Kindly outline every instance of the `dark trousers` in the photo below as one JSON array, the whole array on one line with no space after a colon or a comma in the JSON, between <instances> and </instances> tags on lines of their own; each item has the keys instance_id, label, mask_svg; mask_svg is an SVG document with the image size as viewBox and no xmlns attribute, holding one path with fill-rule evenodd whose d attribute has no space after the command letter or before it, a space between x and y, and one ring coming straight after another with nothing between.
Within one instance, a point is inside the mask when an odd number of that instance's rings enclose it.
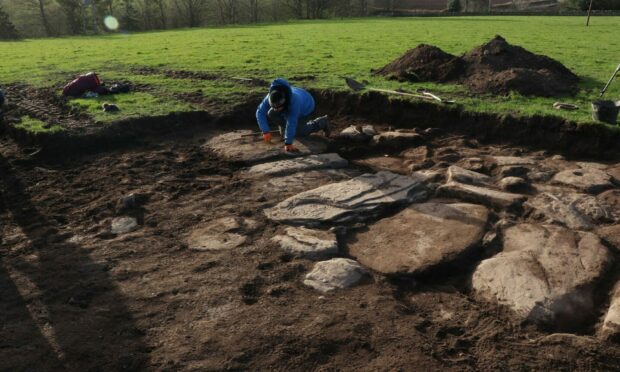
<instances>
[{"instance_id":1,"label":"dark trousers","mask_svg":"<svg viewBox=\"0 0 620 372\"><path fill-rule=\"evenodd\" d=\"M319 124L315 121L309 120L309 116L305 116L298 119L296 135L302 137L318 131L322 129ZM277 126L279 130L282 137L284 137L285 132L287 123L285 114L282 112L278 112L272 109L268 110L268 117L270 124Z\"/></svg>"}]
</instances>

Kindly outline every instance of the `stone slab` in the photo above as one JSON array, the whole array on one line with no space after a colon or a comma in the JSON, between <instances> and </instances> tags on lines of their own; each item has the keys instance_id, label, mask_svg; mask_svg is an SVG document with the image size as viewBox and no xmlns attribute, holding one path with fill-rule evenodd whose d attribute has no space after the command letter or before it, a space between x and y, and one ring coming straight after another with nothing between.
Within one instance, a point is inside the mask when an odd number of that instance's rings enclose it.
<instances>
[{"instance_id":1,"label":"stone slab","mask_svg":"<svg viewBox=\"0 0 620 372\"><path fill-rule=\"evenodd\" d=\"M261 135L252 135L253 131L249 130L239 130L219 135L207 141L204 147L212 151L225 160L249 163L257 163L278 158L290 158L292 155L284 153L282 142L275 137L271 144L264 143ZM326 142L319 137L310 136L296 139L295 146L301 151L296 155L300 156L325 152L327 148Z\"/></svg>"},{"instance_id":2,"label":"stone slab","mask_svg":"<svg viewBox=\"0 0 620 372\"><path fill-rule=\"evenodd\" d=\"M394 216L383 219L370 226L367 231L357 235L354 242L349 243L349 253L362 264L372 269L385 274L417 274L437 266L450 262L466 253L480 241L484 235L489 213L485 206L463 203L445 204L431 203L413 204Z\"/></svg>"},{"instance_id":3,"label":"stone slab","mask_svg":"<svg viewBox=\"0 0 620 372\"><path fill-rule=\"evenodd\" d=\"M489 259L482 261L473 275L472 284L475 293L483 299L508 306L520 317L542 325L552 326L561 329L569 329L579 324L593 314L594 292L596 286L611 265L614 258L596 235L588 232L575 232L559 226L544 225L521 224L505 229L503 241L503 252Z\"/></svg>"},{"instance_id":4,"label":"stone slab","mask_svg":"<svg viewBox=\"0 0 620 372\"><path fill-rule=\"evenodd\" d=\"M454 182L450 182L438 188L438 193L442 195L458 198L462 200L499 208L507 208L520 206L527 198L523 195L504 192L482 187Z\"/></svg>"},{"instance_id":5,"label":"stone slab","mask_svg":"<svg viewBox=\"0 0 620 372\"><path fill-rule=\"evenodd\" d=\"M194 229L189 235L187 239L188 247L193 250L202 251L215 251L232 249L240 246L247 242L247 238L246 233L254 231L258 227L258 223L254 220L235 217L226 217L210 221Z\"/></svg>"},{"instance_id":6,"label":"stone slab","mask_svg":"<svg viewBox=\"0 0 620 372\"><path fill-rule=\"evenodd\" d=\"M348 167L348 161L342 158L338 154L332 153L322 154L310 155L296 158L264 163L255 165L248 169L248 174L256 174L274 176L286 175L298 172L320 169L336 169Z\"/></svg>"},{"instance_id":7,"label":"stone slab","mask_svg":"<svg viewBox=\"0 0 620 372\"><path fill-rule=\"evenodd\" d=\"M332 260L317 262L312 271L307 274L304 281L304 284L317 290L324 293L339 289L349 288L357 284L369 274L365 268L355 261L347 258L333 258Z\"/></svg>"},{"instance_id":8,"label":"stone slab","mask_svg":"<svg viewBox=\"0 0 620 372\"><path fill-rule=\"evenodd\" d=\"M286 252L301 257L313 259L325 258L334 255L338 253L338 245L336 237L334 233L325 231L308 229L301 227L287 227L284 234L274 236L271 240L275 242Z\"/></svg>"},{"instance_id":9,"label":"stone slab","mask_svg":"<svg viewBox=\"0 0 620 372\"><path fill-rule=\"evenodd\" d=\"M484 174L477 172L465 169L458 166L453 165L448 168L447 173L447 182L457 182L465 184L475 185L482 186L489 186L491 179L490 177Z\"/></svg>"},{"instance_id":10,"label":"stone slab","mask_svg":"<svg viewBox=\"0 0 620 372\"><path fill-rule=\"evenodd\" d=\"M529 165L535 165L536 161L532 158L528 157L506 156L495 156L491 157L496 164L501 167L506 166Z\"/></svg>"},{"instance_id":11,"label":"stone slab","mask_svg":"<svg viewBox=\"0 0 620 372\"><path fill-rule=\"evenodd\" d=\"M610 176L604 171L594 168L581 168L577 169L571 169L558 172L552 179L553 183L572 187L584 192L595 194L613 187Z\"/></svg>"},{"instance_id":12,"label":"stone slab","mask_svg":"<svg viewBox=\"0 0 620 372\"><path fill-rule=\"evenodd\" d=\"M611 244L617 249L620 250L620 225L617 224L615 225L606 226L598 228L596 232L599 237Z\"/></svg>"},{"instance_id":13,"label":"stone slab","mask_svg":"<svg viewBox=\"0 0 620 372\"><path fill-rule=\"evenodd\" d=\"M537 214L544 216L547 220L547 223L560 223L572 229L581 230L590 230L598 223L608 222L613 218L608 209L603 205L593 196L587 194L577 193L558 193L542 192L531 199L526 203L535 210Z\"/></svg>"},{"instance_id":14,"label":"stone slab","mask_svg":"<svg viewBox=\"0 0 620 372\"><path fill-rule=\"evenodd\" d=\"M418 201L427 197L428 192L425 186L426 178L419 174L404 176L385 171L374 174L364 174L348 181L325 185L315 189L304 192L289 198L264 212L269 219L277 222L314 225L327 222L339 222L360 219L376 214L384 207L395 204Z\"/></svg>"}]
</instances>

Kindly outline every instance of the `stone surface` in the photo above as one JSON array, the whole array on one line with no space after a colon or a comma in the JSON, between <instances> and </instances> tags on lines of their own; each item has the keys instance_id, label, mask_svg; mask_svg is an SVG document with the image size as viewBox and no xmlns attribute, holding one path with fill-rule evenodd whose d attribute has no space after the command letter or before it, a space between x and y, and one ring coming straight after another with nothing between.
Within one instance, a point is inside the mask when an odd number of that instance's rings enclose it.
<instances>
[{"instance_id":1,"label":"stone surface","mask_svg":"<svg viewBox=\"0 0 620 372\"><path fill-rule=\"evenodd\" d=\"M611 296L610 305L598 334L599 337L608 340L615 340L617 341L620 337L620 281L615 286Z\"/></svg>"},{"instance_id":2,"label":"stone surface","mask_svg":"<svg viewBox=\"0 0 620 372\"><path fill-rule=\"evenodd\" d=\"M612 263L612 256L596 235L586 232L575 232L559 226L522 224L504 230L503 252L489 259L482 261L473 275L472 284L474 290L480 297L509 307L519 316L539 324L550 325L559 329L576 328L586 319L593 314L593 289Z\"/></svg>"},{"instance_id":3,"label":"stone surface","mask_svg":"<svg viewBox=\"0 0 620 372\"><path fill-rule=\"evenodd\" d=\"M295 173L290 175L277 177L268 177L256 183L253 193L264 197L270 200L275 200L279 201L299 193L316 188L320 186L332 183L352 179L348 171L338 170L324 169ZM359 176L359 173L354 174Z\"/></svg>"},{"instance_id":4,"label":"stone surface","mask_svg":"<svg viewBox=\"0 0 620 372\"><path fill-rule=\"evenodd\" d=\"M613 245L616 249L620 250L620 225L613 225L601 227L596 231L597 235L609 243Z\"/></svg>"},{"instance_id":5,"label":"stone surface","mask_svg":"<svg viewBox=\"0 0 620 372\"><path fill-rule=\"evenodd\" d=\"M338 154L332 153L324 154L311 155L289 159L265 163L252 166L247 172L251 174L261 174L273 176L286 175L298 172L319 169L325 169L329 168L333 169L344 168L348 166L348 161L342 158Z\"/></svg>"},{"instance_id":6,"label":"stone surface","mask_svg":"<svg viewBox=\"0 0 620 372\"><path fill-rule=\"evenodd\" d=\"M597 199L601 204L605 205L613 216L614 220L620 220L620 189L613 189L604 192L598 195L597 194Z\"/></svg>"},{"instance_id":7,"label":"stone surface","mask_svg":"<svg viewBox=\"0 0 620 372\"><path fill-rule=\"evenodd\" d=\"M363 142L370 139L374 134L370 135L364 132L363 129L361 130L355 126L352 125L342 130L338 137L342 138L347 139L358 142Z\"/></svg>"},{"instance_id":8,"label":"stone surface","mask_svg":"<svg viewBox=\"0 0 620 372\"><path fill-rule=\"evenodd\" d=\"M362 133L363 133L370 137L377 135L377 132L373 125L364 125L362 128Z\"/></svg>"},{"instance_id":9,"label":"stone surface","mask_svg":"<svg viewBox=\"0 0 620 372\"><path fill-rule=\"evenodd\" d=\"M336 237L334 233L318 230L313 230L300 227L287 227L284 235L277 235L272 238L272 241L276 242L283 250L296 256L314 259L327 257L338 253L338 245Z\"/></svg>"},{"instance_id":10,"label":"stone surface","mask_svg":"<svg viewBox=\"0 0 620 372\"><path fill-rule=\"evenodd\" d=\"M495 163L500 167L505 166L528 165L532 165L536 164L535 160L531 158L527 157L504 156L493 156L492 158Z\"/></svg>"},{"instance_id":11,"label":"stone surface","mask_svg":"<svg viewBox=\"0 0 620 372\"><path fill-rule=\"evenodd\" d=\"M410 170L408 166L404 163L402 158L389 156L376 156L372 157L367 157L369 158L355 160L355 164L366 166L378 171L381 170L394 172L400 174L409 174Z\"/></svg>"},{"instance_id":12,"label":"stone surface","mask_svg":"<svg viewBox=\"0 0 620 372\"><path fill-rule=\"evenodd\" d=\"M217 136L209 140L204 146L226 160L251 163L256 163L281 157L288 158L291 156L284 153L282 143L276 138L269 144L262 142L262 135L252 135L253 131L247 130L240 130L227 133ZM295 146L300 150L299 156L325 152L327 147L326 142L318 137L296 138Z\"/></svg>"},{"instance_id":13,"label":"stone surface","mask_svg":"<svg viewBox=\"0 0 620 372\"><path fill-rule=\"evenodd\" d=\"M595 168L582 168L576 169L565 170L558 173L552 178L552 182L573 187L581 191L594 194L598 193L612 187L611 177L605 172Z\"/></svg>"},{"instance_id":14,"label":"stone surface","mask_svg":"<svg viewBox=\"0 0 620 372\"><path fill-rule=\"evenodd\" d=\"M408 147L417 145L423 142L424 137L419 134L410 132L390 131L386 131L372 137L372 145L384 147L392 149L402 149Z\"/></svg>"},{"instance_id":15,"label":"stone surface","mask_svg":"<svg viewBox=\"0 0 620 372\"><path fill-rule=\"evenodd\" d=\"M429 158L430 152L427 146L417 146L403 151L400 155L407 161L411 163L419 163L423 162Z\"/></svg>"},{"instance_id":16,"label":"stone surface","mask_svg":"<svg viewBox=\"0 0 620 372\"><path fill-rule=\"evenodd\" d=\"M543 192L528 200L527 204L534 209L537 214L546 218L548 223L560 223L572 229L581 230L591 230L595 223L600 223L609 222L612 216L605 206L600 204L596 198L590 195L578 193L557 193Z\"/></svg>"},{"instance_id":17,"label":"stone surface","mask_svg":"<svg viewBox=\"0 0 620 372\"><path fill-rule=\"evenodd\" d=\"M111 223L111 232L114 234L123 234L128 233L137 229L138 228L138 224L136 219L132 217L119 217L113 219Z\"/></svg>"},{"instance_id":18,"label":"stone surface","mask_svg":"<svg viewBox=\"0 0 620 372\"><path fill-rule=\"evenodd\" d=\"M576 165L577 165L581 168L588 169L586 168L591 168L601 170L605 170L608 166L608 165L600 163L590 162L577 162Z\"/></svg>"},{"instance_id":19,"label":"stone surface","mask_svg":"<svg viewBox=\"0 0 620 372\"><path fill-rule=\"evenodd\" d=\"M607 173L612 177L613 181L620 185L620 165L616 165L606 170L606 174Z\"/></svg>"},{"instance_id":20,"label":"stone surface","mask_svg":"<svg viewBox=\"0 0 620 372\"><path fill-rule=\"evenodd\" d=\"M527 175L530 170L530 169L524 166L520 166L518 165L516 166L505 166L500 168L500 176L505 177L523 177Z\"/></svg>"},{"instance_id":21,"label":"stone surface","mask_svg":"<svg viewBox=\"0 0 620 372\"><path fill-rule=\"evenodd\" d=\"M530 185L523 178L517 177L505 177L498 182L498 186L503 190L510 192L516 192L525 190Z\"/></svg>"},{"instance_id":22,"label":"stone surface","mask_svg":"<svg viewBox=\"0 0 620 372\"><path fill-rule=\"evenodd\" d=\"M471 157L469 158L461 159L458 163L457 165L465 169L472 171L479 172L485 169L485 164L483 159L478 157Z\"/></svg>"},{"instance_id":23,"label":"stone surface","mask_svg":"<svg viewBox=\"0 0 620 372\"><path fill-rule=\"evenodd\" d=\"M458 198L467 201L483 204L489 206L502 208L519 207L526 199L526 197L522 195L497 191L492 189L458 183L456 182L450 182L438 188L438 192L442 195Z\"/></svg>"},{"instance_id":24,"label":"stone surface","mask_svg":"<svg viewBox=\"0 0 620 372\"><path fill-rule=\"evenodd\" d=\"M304 281L304 284L317 290L324 293L339 289L343 289L351 287L359 283L365 277L369 275L366 269L361 266L360 264L353 260L345 258L333 258L332 260L317 262L312 271L307 274Z\"/></svg>"},{"instance_id":25,"label":"stone surface","mask_svg":"<svg viewBox=\"0 0 620 372\"><path fill-rule=\"evenodd\" d=\"M364 232L357 235L354 241L349 244L349 253L364 265L384 274L415 274L452 261L470 250L483 238L489 213L487 208L479 205L460 203L449 204L433 203L413 204L394 216L383 219L372 225Z\"/></svg>"},{"instance_id":26,"label":"stone surface","mask_svg":"<svg viewBox=\"0 0 620 372\"><path fill-rule=\"evenodd\" d=\"M450 166L447 171L447 182L457 182L467 184L483 186L489 186L491 179L489 176L476 172L462 168L458 166Z\"/></svg>"},{"instance_id":27,"label":"stone surface","mask_svg":"<svg viewBox=\"0 0 620 372\"><path fill-rule=\"evenodd\" d=\"M426 178L419 174L414 174L410 177L398 175L390 172L382 171L375 174L365 174L348 181L325 185L315 189L304 192L289 198L264 212L269 219L279 222L306 224L315 224L332 221L344 221L376 214L383 207L397 203L408 203L426 198L428 192L425 186Z\"/></svg>"},{"instance_id":28,"label":"stone surface","mask_svg":"<svg viewBox=\"0 0 620 372\"><path fill-rule=\"evenodd\" d=\"M248 240L244 234L255 230L258 226L257 221L235 217L224 217L207 223L193 230L187 238L187 243L190 249L199 251L222 250L232 249L241 246Z\"/></svg>"}]
</instances>

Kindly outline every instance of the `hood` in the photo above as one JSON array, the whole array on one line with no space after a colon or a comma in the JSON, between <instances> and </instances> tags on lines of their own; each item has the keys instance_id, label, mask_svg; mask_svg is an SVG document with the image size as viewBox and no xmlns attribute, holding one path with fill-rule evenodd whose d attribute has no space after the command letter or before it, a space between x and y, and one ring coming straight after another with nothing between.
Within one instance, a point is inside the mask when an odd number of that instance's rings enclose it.
<instances>
[{"instance_id":1,"label":"hood","mask_svg":"<svg viewBox=\"0 0 620 372\"><path fill-rule=\"evenodd\" d=\"M270 91L274 89L276 87L282 86L286 88L287 91L290 95L291 89L290 83L285 79L283 78L277 78L271 82Z\"/></svg>"}]
</instances>

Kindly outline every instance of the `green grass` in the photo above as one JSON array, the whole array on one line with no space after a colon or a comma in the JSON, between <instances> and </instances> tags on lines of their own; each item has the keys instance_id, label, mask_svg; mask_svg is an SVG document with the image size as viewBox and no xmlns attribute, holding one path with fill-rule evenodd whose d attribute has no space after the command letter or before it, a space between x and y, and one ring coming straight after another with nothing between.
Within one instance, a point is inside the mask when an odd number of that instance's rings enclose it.
<instances>
[{"instance_id":1,"label":"green grass","mask_svg":"<svg viewBox=\"0 0 620 372\"><path fill-rule=\"evenodd\" d=\"M44 122L38 119L27 116L22 116L19 123L16 124L15 127L20 129L24 129L30 132L37 133L54 133L59 132L64 130L58 125L53 125L49 126Z\"/></svg>"},{"instance_id":2,"label":"green grass","mask_svg":"<svg viewBox=\"0 0 620 372\"><path fill-rule=\"evenodd\" d=\"M40 86L48 86L67 81L74 74L94 70L105 80L125 79L150 85L157 99L133 93L134 98L116 98L123 111L115 117L161 113L193 108L174 97L173 93L193 92L200 88L209 99L233 105L261 88L249 88L230 79L235 76L260 78L268 80L278 76L289 77L314 75L317 79L301 85L315 88L346 89L340 75L369 80L373 87L413 89L423 86L446 96L452 96L468 110L526 115L543 114L556 115L582 123L591 121L590 104L620 61L620 17L594 17L586 29L584 17L512 17L476 17L369 19L310 21L266 25L211 28L137 34L119 34L96 37L77 37L0 43L0 83L21 81ZM488 96L472 97L460 85L407 84L388 81L370 74L370 69L380 67L421 43L435 45L450 53L459 55L489 40L498 33L511 43L558 60L582 78L581 91L577 96L555 99L526 97L516 94L505 97ZM195 81L168 78L162 75L141 76L131 73L132 67L144 67L203 71L221 74L223 79L212 81ZM100 100L77 100L76 104L86 106L100 121L110 121L113 116L99 112ZM581 110L573 112L557 111L550 106L558 100L579 105ZM605 97L617 98L620 94L620 80L612 83Z\"/></svg>"}]
</instances>

